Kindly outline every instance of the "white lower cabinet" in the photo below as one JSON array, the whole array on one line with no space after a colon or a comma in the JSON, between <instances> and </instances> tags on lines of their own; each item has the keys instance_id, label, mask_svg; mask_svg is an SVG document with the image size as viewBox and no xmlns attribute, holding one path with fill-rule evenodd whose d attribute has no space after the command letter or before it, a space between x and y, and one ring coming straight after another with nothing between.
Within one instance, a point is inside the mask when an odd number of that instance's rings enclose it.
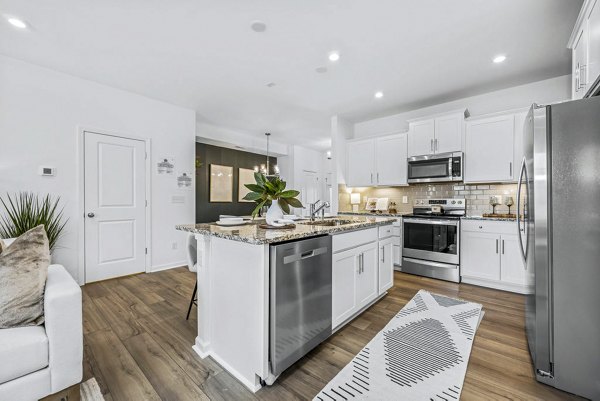
<instances>
[{"instance_id":1,"label":"white lower cabinet","mask_svg":"<svg viewBox=\"0 0 600 401\"><path fill-rule=\"evenodd\" d=\"M332 326L334 330L355 315L393 285L393 260L392 237L378 240L371 230L363 230L344 234L339 234L334 237L334 252L332 260Z\"/></svg>"},{"instance_id":2,"label":"white lower cabinet","mask_svg":"<svg viewBox=\"0 0 600 401\"><path fill-rule=\"evenodd\" d=\"M531 293L533 280L532 272L528 272L520 254L516 224L515 222L465 220L462 222L461 237L461 274L462 282L520 293Z\"/></svg>"},{"instance_id":3,"label":"white lower cabinet","mask_svg":"<svg viewBox=\"0 0 600 401\"><path fill-rule=\"evenodd\" d=\"M393 237L379 241L379 279L378 294L382 294L393 286L394 272L393 266L394 264L394 252Z\"/></svg>"}]
</instances>

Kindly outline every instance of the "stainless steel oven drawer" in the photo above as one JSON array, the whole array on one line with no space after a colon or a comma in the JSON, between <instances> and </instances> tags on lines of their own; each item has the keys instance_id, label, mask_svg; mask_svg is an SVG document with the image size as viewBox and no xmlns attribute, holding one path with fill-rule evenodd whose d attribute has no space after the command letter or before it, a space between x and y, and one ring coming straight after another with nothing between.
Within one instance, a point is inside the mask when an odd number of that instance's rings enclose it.
<instances>
[{"instance_id":1,"label":"stainless steel oven drawer","mask_svg":"<svg viewBox=\"0 0 600 401\"><path fill-rule=\"evenodd\" d=\"M402 272L444 280L459 283L460 281L460 270L459 265L434 262L405 257L403 254L402 263Z\"/></svg>"}]
</instances>

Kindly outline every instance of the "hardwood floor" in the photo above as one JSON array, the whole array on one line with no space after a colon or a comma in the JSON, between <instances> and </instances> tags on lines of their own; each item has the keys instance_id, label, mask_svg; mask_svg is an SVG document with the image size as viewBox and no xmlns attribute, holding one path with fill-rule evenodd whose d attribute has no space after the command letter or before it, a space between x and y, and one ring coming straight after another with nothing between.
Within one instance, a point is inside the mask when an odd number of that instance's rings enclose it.
<instances>
[{"instance_id":1,"label":"hardwood floor","mask_svg":"<svg viewBox=\"0 0 600 401\"><path fill-rule=\"evenodd\" d=\"M461 400L489 400L512 399L535 400L565 400L578 398L536 382L533 375L524 328L524 296L468 285L451 283L395 272L395 284L389 294L286 371L273 386L264 388L254 395L210 358L200 359L192 349L197 330L196 308L187 322L184 318L196 277L186 269L180 268L161 272L125 277L83 286L84 362L84 380L95 376L107 401L158 400L311 400L421 288L426 290L483 304L485 314L475 339Z\"/></svg>"}]
</instances>

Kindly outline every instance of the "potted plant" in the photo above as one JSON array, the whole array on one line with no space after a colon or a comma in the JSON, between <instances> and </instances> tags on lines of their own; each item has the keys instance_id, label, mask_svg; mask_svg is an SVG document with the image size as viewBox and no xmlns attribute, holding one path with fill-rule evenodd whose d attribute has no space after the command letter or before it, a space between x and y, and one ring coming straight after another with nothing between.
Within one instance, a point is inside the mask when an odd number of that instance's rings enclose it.
<instances>
[{"instance_id":1,"label":"potted plant","mask_svg":"<svg viewBox=\"0 0 600 401\"><path fill-rule=\"evenodd\" d=\"M260 209L265 205L270 206L266 214L266 221L268 225L276 225L276 220L283 219L283 213L290 214L290 207L303 208L302 203L296 198L299 194L299 191L293 190L286 190L286 182L275 176L271 177L267 177L259 172L255 172L254 177L257 184L244 184L251 192L245 195L243 199L254 201L258 203L252 213L253 218L257 215Z\"/></svg>"},{"instance_id":2,"label":"potted plant","mask_svg":"<svg viewBox=\"0 0 600 401\"><path fill-rule=\"evenodd\" d=\"M56 247L56 243L63 233L67 221L63 215L63 209L58 209L60 197L53 199L48 195L41 197L36 194L28 192L21 192L12 196L7 193L6 200L0 197L0 201L5 209L5 214L0 217L0 238L16 238L31 229L43 223L48 239L49 243L50 253Z\"/></svg>"}]
</instances>

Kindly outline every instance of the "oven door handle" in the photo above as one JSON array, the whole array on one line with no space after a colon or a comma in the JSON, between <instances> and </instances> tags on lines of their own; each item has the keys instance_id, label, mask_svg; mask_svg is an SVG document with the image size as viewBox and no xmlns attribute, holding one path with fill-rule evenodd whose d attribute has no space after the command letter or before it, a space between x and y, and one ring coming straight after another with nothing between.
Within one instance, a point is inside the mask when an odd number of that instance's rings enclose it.
<instances>
[{"instance_id":1,"label":"oven door handle","mask_svg":"<svg viewBox=\"0 0 600 401\"><path fill-rule=\"evenodd\" d=\"M446 220L439 220L426 218L422 219L404 218L403 219L403 223L423 224L426 225L439 225L458 226L459 222L458 220L454 220L450 221Z\"/></svg>"}]
</instances>

